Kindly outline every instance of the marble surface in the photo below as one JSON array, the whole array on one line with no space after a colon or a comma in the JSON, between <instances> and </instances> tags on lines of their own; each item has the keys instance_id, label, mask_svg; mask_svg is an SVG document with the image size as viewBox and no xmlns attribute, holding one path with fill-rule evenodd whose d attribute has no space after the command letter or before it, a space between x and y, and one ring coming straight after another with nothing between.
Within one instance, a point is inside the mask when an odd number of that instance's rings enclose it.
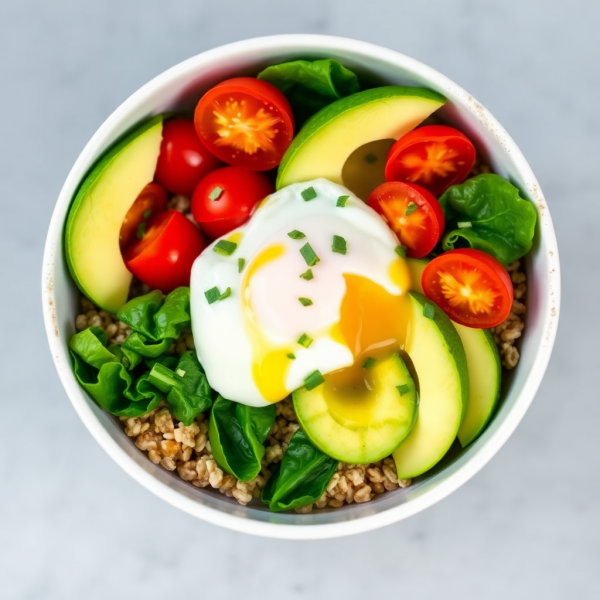
<instances>
[{"instance_id":1,"label":"marble surface","mask_svg":"<svg viewBox=\"0 0 600 600\"><path fill-rule=\"evenodd\" d=\"M600 597L599 367L597 305L600 288L600 201L598 190L600 114L597 108L600 79L598 68L600 9L590 1L426 0L418 1L349 0L257 1L69 0L0 0L0 272L2 281L0 367L2 373L0 483L0 597L4 600L208 597L215 600L236 598L361 598L385 593L413 598L553 599ZM544 188L555 221L563 265L563 308L556 349L539 395L515 435L480 474L445 501L406 522L353 538L320 542L271 541L228 532L186 516L149 494L117 467L86 432L64 395L46 348L39 299L39 277L45 230L62 181L83 145L108 114L142 83L172 64L215 45L247 37L286 32L330 33L378 42L425 61L463 85L498 117L522 148Z\"/></svg>"}]
</instances>

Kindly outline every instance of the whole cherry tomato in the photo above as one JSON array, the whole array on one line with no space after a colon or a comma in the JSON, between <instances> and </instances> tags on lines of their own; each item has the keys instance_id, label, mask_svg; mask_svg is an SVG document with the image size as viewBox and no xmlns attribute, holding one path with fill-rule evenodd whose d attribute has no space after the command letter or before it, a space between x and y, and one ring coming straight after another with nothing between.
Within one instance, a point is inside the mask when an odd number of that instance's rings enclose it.
<instances>
[{"instance_id":1,"label":"whole cherry tomato","mask_svg":"<svg viewBox=\"0 0 600 600\"><path fill-rule=\"evenodd\" d=\"M238 167L230 166L215 170L203 178L195 189L192 199L192 215L204 233L213 239L224 235L245 223L249 218L255 206L263 199L274 191L273 183L263 174Z\"/></svg>"},{"instance_id":2,"label":"whole cherry tomato","mask_svg":"<svg viewBox=\"0 0 600 600\"><path fill-rule=\"evenodd\" d=\"M123 255L126 266L134 276L151 287L167 293L180 286L189 286L192 265L197 256L202 252L206 245L200 232L193 223L177 210L170 210L160 214L149 221L147 225L147 230L141 238L134 241L125 251Z\"/></svg>"},{"instance_id":3,"label":"whole cherry tomato","mask_svg":"<svg viewBox=\"0 0 600 600\"><path fill-rule=\"evenodd\" d=\"M220 161L213 155L199 139L192 120L188 119L174 119L166 122L163 127L163 136L158 160L155 173L155 180L165 187L170 193L190 196L198 182L204 175L221 165Z\"/></svg>"},{"instance_id":4,"label":"whole cherry tomato","mask_svg":"<svg viewBox=\"0 0 600 600\"><path fill-rule=\"evenodd\" d=\"M220 159L229 164L259 171L271 169L278 165L293 138L294 130L292 111L289 103L283 93L270 83L250 77L238 77L221 82L206 93L199 101L195 111L194 120L197 133L209 150Z\"/></svg>"}]
</instances>

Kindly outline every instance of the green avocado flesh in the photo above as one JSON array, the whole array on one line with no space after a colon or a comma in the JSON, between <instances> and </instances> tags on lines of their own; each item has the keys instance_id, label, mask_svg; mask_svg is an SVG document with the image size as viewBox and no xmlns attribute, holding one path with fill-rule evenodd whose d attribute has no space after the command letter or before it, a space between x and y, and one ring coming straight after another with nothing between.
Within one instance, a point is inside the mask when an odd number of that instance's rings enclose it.
<instances>
[{"instance_id":1,"label":"green avocado flesh","mask_svg":"<svg viewBox=\"0 0 600 600\"><path fill-rule=\"evenodd\" d=\"M79 188L69 212L65 229L65 251L68 267L75 282L81 291L100 307L113 314L126 302L132 276L123 262L119 244L119 233L125 216L144 186L153 180L161 145L163 121L162 116L156 116L137 128L114 146L96 163Z\"/></svg>"},{"instance_id":2,"label":"green avocado flesh","mask_svg":"<svg viewBox=\"0 0 600 600\"><path fill-rule=\"evenodd\" d=\"M280 189L292 183L307 181L322 177L343 185L342 172L346 160L359 147L376 140L397 139L413 129L445 103L445 97L425 88L397 86L385 86L360 92L336 101L324 108L307 121L286 152L279 167L276 188Z\"/></svg>"},{"instance_id":3,"label":"green avocado flesh","mask_svg":"<svg viewBox=\"0 0 600 600\"><path fill-rule=\"evenodd\" d=\"M377 361L368 371L372 391L361 390L357 392L330 389L328 381L310 391L303 387L293 392L293 402L300 424L313 443L325 453L338 460L350 463L364 464L380 460L390 454L410 432L414 424L417 410L417 395L414 382L406 366L398 354Z\"/></svg>"},{"instance_id":4,"label":"green avocado flesh","mask_svg":"<svg viewBox=\"0 0 600 600\"><path fill-rule=\"evenodd\" d=\"M432 468L447 452L457 435L467 403L469 382L465 354L461 340L449 318L434 304L421 294L411 291L411 324L406 342L405 349L411 360L419 382L419 406L417 420L410 434L393 453L399 479L413 478ZM430 319L426 314L433 314Z\"/></svg>"}]
</instances>

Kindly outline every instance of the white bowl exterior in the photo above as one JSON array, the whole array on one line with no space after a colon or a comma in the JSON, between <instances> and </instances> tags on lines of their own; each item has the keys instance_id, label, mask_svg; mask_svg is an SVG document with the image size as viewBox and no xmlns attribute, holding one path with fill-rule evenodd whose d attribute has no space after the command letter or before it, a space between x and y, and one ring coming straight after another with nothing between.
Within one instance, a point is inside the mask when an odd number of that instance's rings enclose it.
<instances>
[{"instance_id":1,"label":"white bowl exterior","mask_svg":"<svg viewBox=\"0 0 600 600\"><path fill-rule=\"evenodd\" d=\"M400 53L371 44L349 39L316 35L284 35L247 40L223 46L201 54L179 64L158 76L127 99L101 126L83 150L70 172L60 193L50 224L45 250L42 277L42 292L44 319L51 352L62 383L76 411L96 440L121 467L146 488L173 505L199 518L235 530L258 535L290 539L327 538L367 531L408 517L432 505L462 485L489 461L511 435L526 412L539 386L549 360L557 328L560 299L560 278L557 246L549 210L533 173L517 146L491 114L465 91L440 73ZM275 514L258 507L244 507L217 493L197 489L149 461L124 434L116 420L100 409L79 387L72 372L67 343L74 330L77 295L65 264L62 242L63 225L71 201L79 183L97 158L121 135L145 117L177 107L192 107L201 92L222 79L242 73L255 73L259 67L299 57L332 57L357 70L371 73L385 82L428 87L446 96L450 102L441 111L464 130L488 158L493 169L513 182L535 203L539 218L536 244L526 263L529 280L527 326L522 342L520 362L511 380L498 412L482 436L442 468L412 487L383 494L369 503L303 515Z\"/></svg>"}]
</instances>

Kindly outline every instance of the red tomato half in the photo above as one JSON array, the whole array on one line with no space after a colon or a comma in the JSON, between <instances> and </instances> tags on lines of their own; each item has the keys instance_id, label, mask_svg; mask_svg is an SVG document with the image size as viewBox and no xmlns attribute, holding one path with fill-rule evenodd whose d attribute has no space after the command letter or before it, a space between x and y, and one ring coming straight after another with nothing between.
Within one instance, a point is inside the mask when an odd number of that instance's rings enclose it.
<instances>
[{"instance_id":1,"label":"red tomato half","mask_svg":"<svg viewBox=\"0 0 600 600\"><path fill-rule=\"evenodd\" d=\"M442 125L430 125L415 129L396 141L389 152L385 172L386 181L401 181L419 184L438 198L448 187L463 182L474 166L476 150L470 140L459 131L451 127Z\"/></svg>"},{"instance_id":2,"label":"red tomato half","mask_svg":"<svg viewBox=\"0 0 600 600\"><path fill-rule=\"evenodd\" d=\"M213 239L220 237L245 223L249 218L256 204L274 191L274 185L265 175L238 167L231 166L215 170L202 179L194 192L191 206L193 217L200 226L203 232Z\"/></svg>"},{"instance_id":3,"label":"red tomato half","mask_svg":"<svg viewBox=\"0 0 600 600\"><path fill-rule=\"evenodd\" d=\"M439 203L433 195L418 185L399 182L387 182L377 187L370 195L367 204L384 217L389 226L397 235L401 244L407 247L407 255L414 258L421 258L430 253L436 245L444 230L445 222L443 211Z\"/></svg>"},{"instance_id":4,"label":"red tomato half","mask_svg":"<svg viewBox=\"0 0 600 600\"><path fill-rule=\"evenodd\" d=\"M141 224L146 222L167 209L167 195L164 189L156 183L150 183L144 187L129 210L121 226L119 239L120 243L121 251L127 248L136 238Z\"/></svg>"},{"instance_id":5,"label":"red tomato half","mask_svg":"<svg viewBox=\"0 0 600 600\"><path fill-rule=\"evenodd\" d=\"M293 138L293 118L291 108L283 93L270 83L250 77L240 77L224 81L209 90L200 100L196 108L194 119L196 130L200 138L211 152L223 161L229 164L259 171L271 169L278 165Z\"/></svg>"},{"instance_id":6,"label":"red tomato half","mask_svg":"<svg viewBox=\"0 0 600 600\"><path fill-rule=\"evenodd\" d=\"M160 151L155 173L155 179L173 194L180 194L191 196L196 185L204 175L220 166L221 162L211 154L198 137L192 120L186 119L175 119L166 122L163 127L163 134Z\"/></svg>"},{"instance_id":7,"label":"red tomato half","mask_svg":"<svg viewBox=\"0 0 600 600\"><path fill-rule=\"evenodd\" d=\"M167 293L180 286L189 286L191 270L194 261L204 248L205 244L201 234L194 224L179 212L175 210L169 210L157 216L148 223L147 230L144 236L130 245L126 250L123 256L126 265L130 272L143 282L153 288Z\"/></svg>"},{"instance_id":8,"label":"red tomato half","mask_svg":"<svg viewBox=\"0 0 600 600\"><path fill-rule=\"evenodd\" d=\"M475 249L459 249L443 253L431 261L423 271L422 284L425 295L435 302L454 322L473 328L489 328L494 327L505 321L511 310L513 299L513 288L510 276L502 264L486 253Z\"/></svg>"}]
</instances>

